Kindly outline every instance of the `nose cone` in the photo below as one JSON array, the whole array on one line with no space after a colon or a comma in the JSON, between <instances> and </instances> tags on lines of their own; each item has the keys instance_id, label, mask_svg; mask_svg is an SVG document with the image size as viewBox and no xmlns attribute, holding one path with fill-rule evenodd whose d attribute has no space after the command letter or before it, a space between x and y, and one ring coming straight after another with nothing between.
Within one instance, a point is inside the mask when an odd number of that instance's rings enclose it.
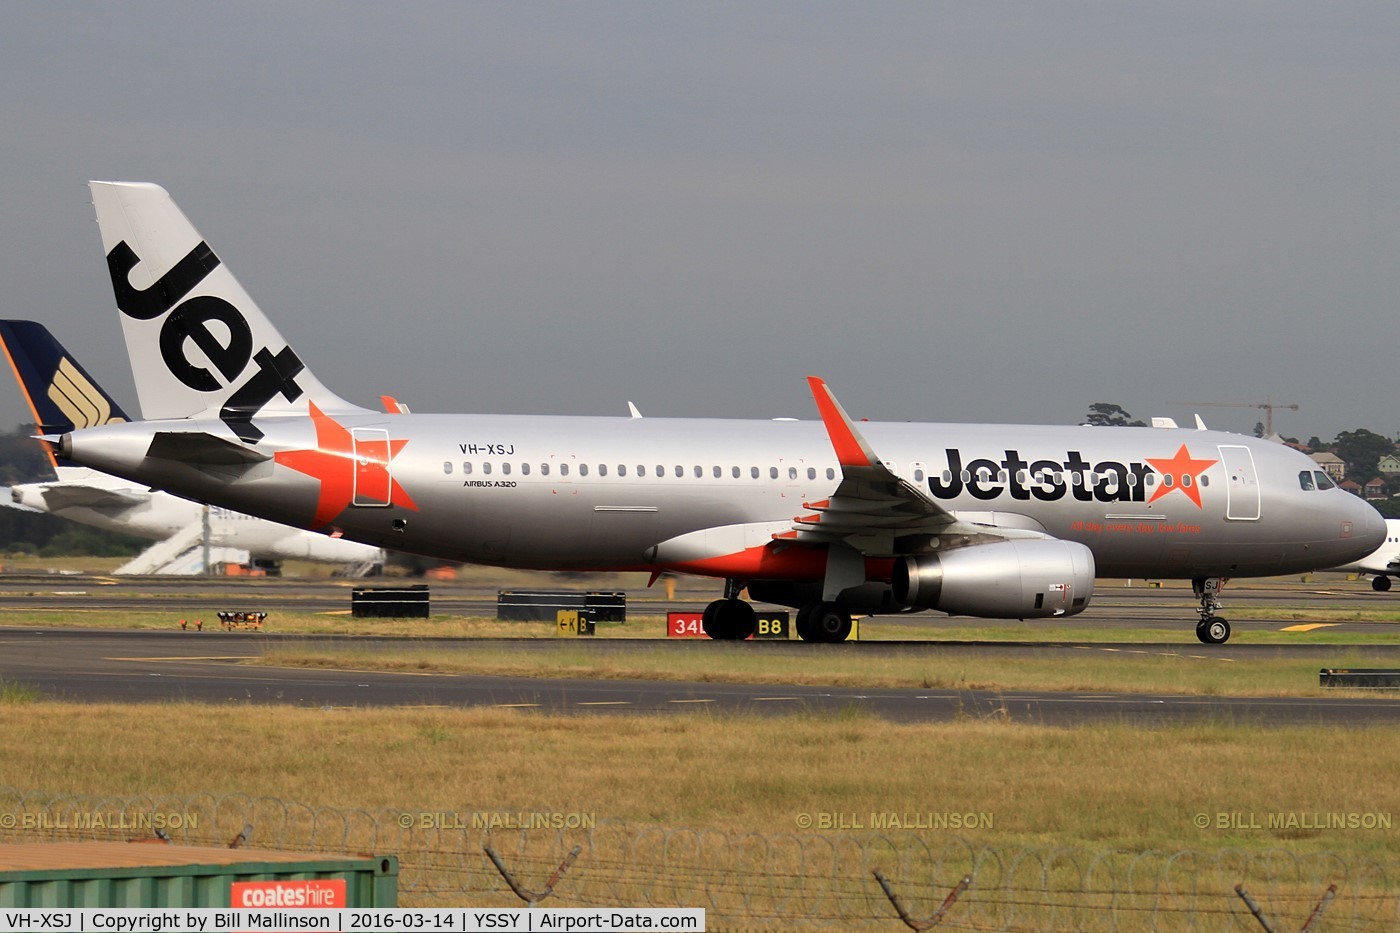
<instances>
[{"instance_id":1,"label":"nose cone","mask_svg":"<svg viewBox=\"0 0 1400 933\"><path fill-rule=\"evenodd\" d=\"M1372 505L1355 496L1355 500L1352 537L1359 549L1364 548L1364 552L1368 554L1380 547L1386 538L1387 532L1384 518Z\"/></svg>"}]
</instances>

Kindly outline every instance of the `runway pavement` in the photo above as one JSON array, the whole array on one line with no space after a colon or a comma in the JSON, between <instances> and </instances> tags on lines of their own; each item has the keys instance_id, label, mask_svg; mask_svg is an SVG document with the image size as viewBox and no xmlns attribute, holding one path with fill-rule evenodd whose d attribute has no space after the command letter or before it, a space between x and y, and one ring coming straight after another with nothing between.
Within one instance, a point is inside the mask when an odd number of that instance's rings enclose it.
<instances>
[{"instance_id":1,"label":"runway pavement","mask_svg":"<svg viewBox=\"0 0 1400 933\"><path fill-rule=\"evenodd\" d=\"M498 707L584 714L635 712L675 714L702 709L767 713L859 711L896 721L946 721L969 717L1005 718L1059 726L1116 720L1151 725L1204 719L1268 724L1319 723L1338 725L1400 722L1400 701L1391 694L1368 698L1240 698L1236 697L909 689L874 689L620 680L567 679L265 667L246 664L267 646L291 643L354 641L359 646L423 645L424 639L282 636L254 633L117 631L82 629L0 628L0 678L33 686L49 697L86 702L117 701L147 703L185 701L225 704L288 704L306 707ZM578 642L578 649L602 653L644 650L794 653L815 651L871 654L944 651L1075 657L1088 652L1173 653L1205 663L1282 656L1325 665L1341 651L1380 666L1400 664L1400 645L1337 648L1321 645L1183 645L863 643L836 645L599 640ZM508 641L516 647L554 647L554 641Z\"/></svg>"},{"instance_id":2,"label":"runway pavement","mask_svg":"<svg viewBox=\"0 0 1400 933\"><path fill-rule=\"evenodd\" d=\"M218 609L257 609L275 612L318 613L349 610L353 588L420 581L369 579L190 578L0 573L0 624L8 611L70 609L99 616L103 612L161 612L208 616ZM1366 581L1347 581L1342 574L1329 574L1305 583L1295 580L1231 581L1224 593L1224 615L1236 630L1277 629L1290 623L1278 619L1246 620L1230 616L1237 607L1290 609L1301 604L1359 611L1400 611L1400 586L1392 593L1376 593ZM1091 627L1097 622L1129 622L1133 627L1180 631L1184 640L1192 639L1196 604L1187 582L1170 580L1162 589L1136 581L1100 581L1088 609L1078 616L1034 621L1037 629L1050 632ZM561 583L543 574L541 588L583 591L627 589L629 615L663 615L668 609L697 611L720 594L708 581L687 579L675 598L664 598L662 587L646 588L644 574ZM495 617L498 587L489 576L461 581L435 581L430 585L433 614ZM941 629L965 626L970 620L921 612L911 616L881 616L877 624L896 633L907 631L910 638L925 638ZM1328 627L1342 633L1400 631L1400 623L1340 623Z\"/></svg>"}]
</instances>

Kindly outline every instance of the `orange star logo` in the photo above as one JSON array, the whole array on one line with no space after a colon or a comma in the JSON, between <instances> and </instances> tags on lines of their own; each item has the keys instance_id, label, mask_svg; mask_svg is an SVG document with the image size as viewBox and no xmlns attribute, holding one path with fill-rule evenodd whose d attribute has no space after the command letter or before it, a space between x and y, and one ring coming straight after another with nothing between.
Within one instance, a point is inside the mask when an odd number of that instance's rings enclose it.
<instances>
[{"instance_id":1,"label":"orange star logo","mask_svg":"<svg viewBox=\"0 0 1400 933\"><path fill-rule=\"evenodd\" d=\"M389 463L409 441L356 437L312 402L309 413L316 430L316 449L283 451L274 454L275 462L320 480L321 486L312 527L323 527L352 504L395 505L417 511L417 506L390 473Z\"/></svg>"},{"instance_id":2,"label":"orange star logo","mask_svg":"<svg viewBox=\"0 0 1400 933\"><path fill-rule=\"evenodd\" d=\"M1183 443L1173 458L1145 458L1147 463L1163 476L1163 483L1157 487L1148 502L1151 503L1175 490L1183 493L1199 508L1203 507L1200 495L1200 475L1219 461L1195 459L1191 457L1186 445Z\"/></svg>"}]
</instances>

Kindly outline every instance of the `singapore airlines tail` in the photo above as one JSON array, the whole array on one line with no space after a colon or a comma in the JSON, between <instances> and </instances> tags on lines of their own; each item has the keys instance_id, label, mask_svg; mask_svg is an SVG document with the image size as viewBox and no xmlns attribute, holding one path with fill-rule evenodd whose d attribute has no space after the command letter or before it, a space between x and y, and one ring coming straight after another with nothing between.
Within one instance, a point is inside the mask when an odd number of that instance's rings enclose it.
<instances>
[{"instance_id":1,"label":"singapore airlines tail","mask_svg":"<svg viewBox=\"0 0 1400 933\"><path fill-rule=\"evenodd\" d=\"M195 418L222 421L242 442L254 443L263 436L253 418L281 414L306 416L311 403L325 413L364 412L330 392L307 368L161 186L145 183L92 181L90 185L144 420Z\"/></svg>"},{"instance_id":2,"label":"singapore airlines tail","mask_svg":"<svg viewBox=\"0 0 1400 933\"><path fill-rule=\"evenodd\" d=\"M43 325L31 321L0 320L0 342L41 434L56 435L78 429L130 421L125 412L66 350ZM55 458L50 445L44 448L60 479L89 478L102 475Z\"/></svg>"}]
</instances>

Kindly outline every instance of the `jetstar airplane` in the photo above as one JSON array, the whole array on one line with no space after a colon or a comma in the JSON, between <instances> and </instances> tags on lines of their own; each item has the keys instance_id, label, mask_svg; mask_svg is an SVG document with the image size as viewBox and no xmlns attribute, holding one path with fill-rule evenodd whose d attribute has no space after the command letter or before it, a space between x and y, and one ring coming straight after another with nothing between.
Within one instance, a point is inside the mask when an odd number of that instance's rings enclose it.
<instances>
[{"instance_id":1,"label":"jetstar airplane","mask_svg":"<svg viewBox=\"0 0 1400 933\"><path fill-rule=\"evenodd\" d=\"M11 486L10 495L14 505L93 526L160 541L117 573L198 572L204 568L180 559L192 550L201 560L205 534L203 509L199 504L117 477L55 459L49 455L57 479ZM94 425L128 422L126 414L41 324L24 321L0 321L0 342L42 433L54 434ZM383 565L384 555L380 548L280 524L212 506L207 527L210 548L244 551L255 560L305 560L354 566Z\"/></svg>"},{"instance_id":2,"label":"jetstar airplane","mask_svg":"<svg viewBox=\"0 0 1400 933\"><path fill-rule=\"evenodd\" d=\"M713 638L741 639L755 631L755 611L739 595L798 608L797 631L809 641L840 641L849 634L852 613L890 613L927 609L960 615L1021 619L1075 614L1090 603L1095 575L1191 579L1200 599L1198 638L1218 644L1230 635L1215 596L1224 577L1294 573L1354 561L1381 544L1384 522L1370 505L1337 488L1318 488L1314 462L1288 447L1227 433L1154 429L853 422L821 379L810 379L821 422L379 413L344 402L313 376L161 187L142 183L93 182L91 189L145 421L92 427L51 438L65 458L189 497L383 546L456 560L525 568L682 572L724 579L724 596L705 608L704 627Z\"/></svg>"},{"instance_id":3,"label":"jetstar airplane","mask_svg":"<svg viewBox=\"0 0 1400 933\"><path fill-rule=\"evenodd\" d=\"M1332 570L1373 575L1372 588L1379 592L1389 591L1392 585L1391 576L1400 576L1400 520L1385 519L1386 533L1383 543L1375 551L1358 561L1334 568Z\"/></svg>"}]
</instances>

